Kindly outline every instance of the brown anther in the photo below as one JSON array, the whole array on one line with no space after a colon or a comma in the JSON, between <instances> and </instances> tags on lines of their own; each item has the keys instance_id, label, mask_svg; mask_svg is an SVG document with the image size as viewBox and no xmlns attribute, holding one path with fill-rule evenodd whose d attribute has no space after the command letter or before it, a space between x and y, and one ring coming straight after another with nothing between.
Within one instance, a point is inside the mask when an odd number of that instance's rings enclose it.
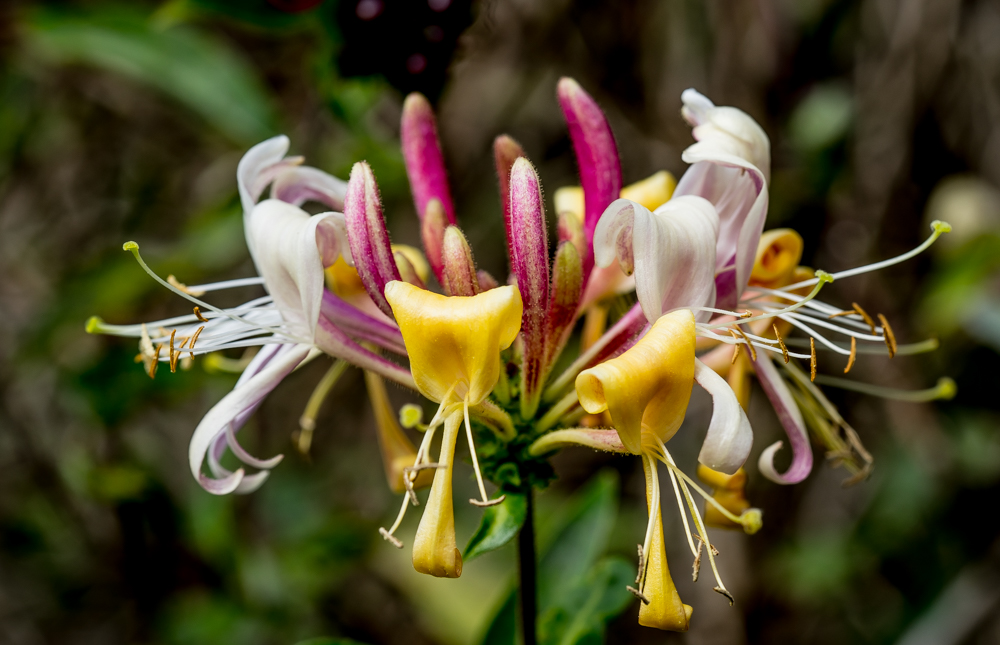
<instances>
[{"instance_id":1,"label":"brown anther","mask_svg":"<svg viewBox=\"0 0 1000 645\"><path fill-rule=\"evenodd\" d=\"M176 373L177 359L180 355L179 351L175 350L174 344L176 333L176 329L172 329L170 334L169 345L170 373Z\"/></svg>"},{"instance_id":2,"label":"brown anther","mask_svg":"<svg viewBox=\"0 0 1000 645\"><path fill-rule=\"evenodd\" d=\"M735 326L736 331L737 331L746 343L749 351L751 355L751 359L756 362L757 356L755 347L752 344L750 340L739 326Z\"/></svg>"},{"instance_id":3,"label":"brown anther","mask_svg":"<svg viewBox=\"0 0 1000 645\"><path fill-rule=\"evenodd\" d=\"M855 362L857 354L857 343L856 338L852 336L851 339L851 348L849 357L848 362L844 370L845 374L849 373Z\"/></svg>"},{"instance_id":4,"label":"brown anther","mask_svg":"<svg viewBox=\"0 0 1000 645\"><path fill-rule=\"evenodd\" d=\"M812 337L810 337L810 381L815 381L816 376L817 372L817 360L815 344L815 339Z\"/></svg>"},{"instance_id":5,"label":"brown anther","mask_svg":"<svg viewBox=\"0 0 1000 645\"><path fill-rule=\"evenodd\" d=\"M155 378L155 375L157 371L159 362L159 358L162 347L161 343L155 346L155 349L152 360L148 366L148 374L151 379Z\"/></svg>"},{"instance_id":6,"label":"brown anther","mask_svg":"<svg viewBox=\"0 0 1000 645\"><path fill-rule=\"evenodd\" d=\"M642 543L637 545L638 559L638 572L635 580L635 584L640 584L643 576L645 564L645 560Z\"/></svg>"},{"instance_id":7,"label":"brown anther","mask_svg":"<svg viewBox=\"0 0 1000 645\"><path fill-rule=\"evenodd\" d=\"M416 473L423 470L430 469L434 469L443 468L447 465L443 463L424 463L404 468L404 473L408 474L411 473Z\"/></svg>"},{"instance_id":8,"label":"brown anther","mask_svg":"<svg viewBox=\"0 0 1000 645\"><path fill-rule=\"evenodd\" d=\"M701 562L702 556L703 544L699 538L698 545L696 555L693 563L692 580L693 582L697 582L700 572Z\"/></svg>"},{"instance_id":9,"label":"brown anther","mask_svg":"<svg viewBox=\"0 0 1000 645\"><path fill-rule=\"evenodd\" d=\"M865 323L869 325L872 334L875 335L876 333L876 326L873 320L869 315L858 303L854 302L852 306L857 314L861 316Z\"/></svg>"},{"instance_id":10,"label":"brown anther","mask_svg":"<svg viewBox=\"0 0 1000 645\"><path fill-rule=\"evenodd\" d=\"M380 526L379 531L380 535L387 541L397 548L402 549L404 545L403 546L403 542L391 534L384 528Z\"/></svg>"},{"instance_id":11,"label":"brown anther","mask_svg":"<svg viewBox=\"0 0 1000 645\"><path fill-rule=\"evenodd\" d=\"M185 294L195 297L201 297L206 292L202 291L192 290L183 283L180 282L173 274L167 276L167 283Z\"/></svg>"},{"instance_id":12,"label":"brown anther","mask_svg":"<svg viewBox=\"0 0 1000 645\"><path fill-rule=\"evenodd\" d=\"M650 600L645 596L637 589L631 586L626 586L626 589L633 595L640 600L643 604L648 605L650 604Z\"/></svg>"},{"instance_id":13,"label":"brown anther","mask_svg":"<svg viewBox=\"0 0 1000 645\"><path fill-rule=\"evenodd\" d=\"M413 486L413 482L415 478L415 473L405 471L402 478L406 492L411 504L414 506L420 506L420 503Z\"/></svg>"},{"instance_id":14,"label":"brown anther","mask_svg":"<svg viewBox=\"0 0 1000 645\"><path fill-rule=\"evenodd\" d=\"M853 315L857 314L857 311L853 310L846 310L835 313L828 316L830 319L844 316Z\"/></svg>"},{"instance_id":15,"label":"brown anther","mask_svg":"<svg viewBox=\"0 0 1000 645\"><path fill-rule=\"evenodd\" d=\"M779 344L782 351L783 359L785 364L788 364L790 359L787 348L783 340L775 323L772 326L777 340Z\"/></svg>"},{"instance_id":16,"label":"brown anther","mask_svg":"<svg viewBox=\"0 0 1000 645\"><path fill-rule=\"evenodd\" d=\"M196 343L201 333L205 328L204 326L200 326L195 332L192 336L189 348L191 358L195 357L193 351L195 347L195 343Z\"/></svg>"},{"instance_id":17,"label":"brown anther","mask_svg":"<svg viewBox=\"0 0 1000 645\"><path fill-rule=\"evenodd\" d=\"M897 345L895 336L887 320L882 313L878 314L878 318L882 326L884 339L888 349L890 358L893 358L897 350Z\"/></svg>"},{"instance_id":18,"label":"brown anther","mask_svg":"<svg viewBox=\"0 0 1000 645\"><path fill-rule=\"evenodd\" d=\"M714 587L712 590L726 597L729 601L731 606L733 606L735 602L735 598L733 596L729 591L722 587Z\"/></svg>"},{"instance_id":19,"label":"brown anther","mask_svg":"<svg viewBox=\"0 0 1000 645\"><path fill-rule=\"evenodd\" d=\"M733 329L728 329L731 334L737 341L734 345L734 352L730 363L734 365L740 354L741 348L742 347L739 341L740 340L738 335Z\"/></svg>"},{"instance_id":20,"label":"brown anther","mask_svg":"<svg viewBox=\"0 0 1000 645\"><path fill-rule=\"evenodd\" d=\"M744 310L746 311L742 314L740 316L741 319L749 318L753 317L754 314L749 310Z\"/></svg>"},{"instance_id":21,"label":"brown anther","mask_svg":"<svg viewBox=\"0 0 1000 645\"><path fill-rule=\"evenodd\" d=\"M209 320L203 316L201 312L200 307L196 306L192 309L195 316L199 321L207 323Z\"/></svg>"},{"instance_id":22,"label":"brown anther","mask_svg":"<svg viewBox=\"0 0 1000 645\"><path fill-rule=\"evenodd\" d=\"M718 556L720 552L715 546L709 543L708 545L711 551L713 556ZM698 541L699 545L699 551L700 551L703 541L702 537L697 534L693 534L693 537Z\"/></svg>"},{"instance_id":23,"label":"brown anther","mask_svg":"<svg viewBox=\"0 0 1000 645\"><path fill-rule=\"evenodd\" d=\"M505 499L506 495L501 495L500 497L495 499L482 501L474 499L469 500L470 504L479 507L489 507L498 505L502 503Z\"/></svg>"}]
</instances>

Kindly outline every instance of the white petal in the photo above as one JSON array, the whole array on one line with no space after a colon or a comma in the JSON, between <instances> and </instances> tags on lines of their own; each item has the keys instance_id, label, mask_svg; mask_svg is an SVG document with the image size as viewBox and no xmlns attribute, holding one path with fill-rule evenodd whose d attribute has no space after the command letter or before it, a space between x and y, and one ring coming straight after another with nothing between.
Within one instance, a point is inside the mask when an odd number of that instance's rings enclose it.
<instances>
[{"instance_id":1,"label":"white petal","mask_svg":"<svg viewBox=\"0 0 1000 645\"><path fill-rule=\"evenodd\" d=\"M790 484L799 483L807 477L811 470L813 463L812 450L802 414L787 385L778 372L767 353L763 353L754 363L759 383L773 406L779 420L787 434L792 452L792 461L784 474L778 473L773 463L775 454L781 449L783 441L776 442L763 451L758 462L759 469L764 476L778 484Z\"/></svg>"},{"instance_id":2,"label":"white petal","mask_svg":"<svg viewBox=\"0 0 1000 645\"><path fill-rule=\"evenodd\" d=\"M248 236L256 249L256 261L265 286L292 332L310 341L314 337L321 306L324 283L324 261L332 264L338 252L347 247L341 215L329 213L312 216L299 208L285 202L271 199L259 203L252 212L247 223Z\"/></svg>"},{"instance_id":3,"label":"white petal","mask_svg":"<svg viewBox=\"0 0 1000 645\"><path fill-rule=\"evenodd\" d=\"M325 204L333 210L342 211L347 186L347 182L318 169L307 166L292 166L280 171L274 181L272 188L272 197L299 206L306 201L315 201Z\"/></svg>"},{"instance_id":4,"label":"white petal","mask_svg":"<svg viewBox=\"0 0 1000 645\"><path fill-rule=\"evenodd\" d=\"M281 161L289 149L290 143L287 136L279 135L253 146L240 160L237 170L237 181L244 214L249 214L260 197L267 184L260 181L262 175L265 169Z\"/></svg>"},{"instance_id":5,"label":"white petal","mask_svg":"<svg viewBox=\"0 0 1000 645\"><path fill-rule=\"evenodd\" d=\"M216 494L227 494L235 491L245 477L242 468L223 480L210 480L201 471L206 454L217 436L239 417L256 407L268 393L309 354L311 347L298 344L286 350L258 373L237 386L209 411L196 428L189 446L189 463L193 476L208 490Z\"/></svg>"},{"instance_id":6,"label":"white petal","mask_svg":"<svg viewBox=\"0 0 1000 645\"><path fill-rule=\"evenodd\" d=\"M715 300L715 249L718 230L718 218L712 205L704 199L689 196L672 199L658 208L652 213L640 205L634 204L633 242L637 296L647 320L654 321L665 312L682 307L711 307Z\"/></svg>"},{"instance_id":7,"label":"white petal","mask_svg":"<svg viewBox=\"0 0 1000 645\"><path fill-rule=\"evenodd\" d=\"M709 468L732 475L741 467L748 457L752 445L753 435L749 420L728 383L713 370L696 358L695 373L695 381L712 395L714 404L712 418L698 460Z\"/></svg>"},{"instance_id":8,"label":"white petal","mask_svg":"<svg viewBox=\"0 0 1000 645\"><path fill-rule=\"evenodd\" d=\"M617 199L608 206L600 218L594 232L593 242L595 257L595 263L598 267L605 268L610 267L617 257L623 271L627 275L631 275L634 267L634 261L632 241L632 231L636 204L628 199Z\"/></svg>"}]
</instances>

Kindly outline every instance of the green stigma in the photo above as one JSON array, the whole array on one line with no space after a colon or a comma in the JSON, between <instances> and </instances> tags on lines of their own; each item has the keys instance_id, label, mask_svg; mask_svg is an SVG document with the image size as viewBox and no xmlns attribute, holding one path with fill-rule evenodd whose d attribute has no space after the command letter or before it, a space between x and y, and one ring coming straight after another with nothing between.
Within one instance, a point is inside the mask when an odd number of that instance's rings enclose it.
<instances>
[{"instance_id":1,"label":"green stigma","mask_svg":"<svg viewBox=\"0 0 1000 645\"><path fill-rule=\"evenodd\" d=\"M135 253L139 250L139 245L133 241L129 241L123 244L123 250L128 251Z\"/></svg>"},{"instance_id":2,"label":"green stigma","mask_svg":"<svg viewBox=\"0 0 1000 645\"><path fill-rule=\"evenodd\" d=\"M814 275L818 279L820 283L828 284L834 282L834 276L827 272L822 270L816 270Z\"/></svg>"},{"instance_id":3,"label":"green stigma","mask_svg":"<svg viewBox=\"0 0 1000 645\"><path fill-rule=\"evenodd\" d=\"M934 220L930 225L934 232L939 235L941 234L948 233L952 231L952 226L948 223L944 221L940 220Z\"/></svg>"},{"instance_id":4,"label":"green stigma","mask_svg":"<svg viewBox=\"0 0 1000 645\"><path fill-rule=\"evenodd\" d=\"M100 330L104 322L100 317L96 316L91 316L86 323L85 329L88 334L95 334L100 333Z\"/></svg>"}]
</instances>

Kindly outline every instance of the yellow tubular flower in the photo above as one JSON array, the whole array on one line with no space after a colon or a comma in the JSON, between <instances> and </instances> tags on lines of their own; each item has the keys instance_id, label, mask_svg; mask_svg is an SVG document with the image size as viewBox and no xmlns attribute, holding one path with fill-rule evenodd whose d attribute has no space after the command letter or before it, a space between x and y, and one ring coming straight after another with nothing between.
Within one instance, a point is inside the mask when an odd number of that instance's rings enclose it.
<instances>
[{"instance_id":1,"label":"yellow tubular flower","mask_svg":"<svg viewBox=\"0 0 1000 645\"><path fill-rule=\"evenodd\" d=\"M404 470L414 464L417 452L413 444L400 427L389 399L383 379L378 375L366 370L364 376L376 421L378 442L382 456L385 472L390 489L398 495L406 491L404 480ZM419 471L416 478L410 485L414 488L423 488L431 484L432 474L430 470Z\"/></svg>"},{"instance_id":2,"label":"yellow tubular flower","mask_svg":"<svg viewBox=\"0 0 1000 645\"><path fill-rule=\"evenodd\" d=\"M690 310L680 310L661 317L635 346L620 356L582 372L576 379L576 387L582 407L591 414L609 411L624 446L634 455L656 445L656 439L642 436L650 433L663 442L668 441L682 424L693 387L695 359L695 318Z\"/></svg>"},{"instance_id":3,"label":"yellow tubular flower","mask_svg":"<svg viewBox=\"0 0 1000 645\"><path fill-rule=\"evenodd\" d=\"M774 229L763 233L759 242L755 261L748 284L770 288L778 288L790 284L790 280L801 259L803 247L803 241L800 235L792 229Z\"/></svg>"},{"instance_id":4,"label":"yellow tubular flower","mask_svg":"<svg viewBox=\"0 0 1000 645\"><path fill-rule=\"evenodd\" d=\"M417 388L428 398L440 404L438 412L425 431L424 439L412 462L412 469L402 475L412 478L423 469L435 469L429 498L415 538L412 565L419 572L440 577L461 576L462 560L456 545L452 493L452 479L456 441L464 420L474 468L482 500L469 500L478 505L491 505L504 499L488 500L477 460L469 418L469 407L483 403L498 381L500 374L500 352L512 344L520 328L523 307L520 293L515 286L498 287L474 296L441 296L401 281L390 281L385 288L385 295L402 334ZM444 429L438 462L430 464L427 455L435 430L443 421ZM391 530L381 530L384 537L398 546L402 544L393 536L410 504L407 497Z\"/></svg>"},{"instance_id":5,"label":"yellow tubular flower","mask_svg":"<svg viewBox=\"0 0 1000 645\"><path fill-rule=\"evenodd\" d=\"M745 495L745 487L747 479L746 471L741 467L733 476L718 472L700 464L697 473L699 478L714 489L713 499L732 514L738 516L742 515L751 506ZM733 521L722 513L712 504L706 502L704 514L704 519L707 525L722 528L743 528L742 524Z\"/></svg>"},{"instance_id":6,"label":"yellow tubular flower","mask_svg":"<svg viewBox=\"0 0 1000 645\"><path fill-rule=\"evenodd\" d=\"M656 503L654 508L654 493L653 484L658 480L655 473L656 461L644 458L643 463L646 480L646 496L651 515L655 512L655 516L651 522L653 526L646 557L645 577L642 592L650 601L640 603L639 624L648 627L680 632L687 631L693 610L691 606L682 603L669 572L665 548L660 505Z\"/></svg>"}]
</instances>

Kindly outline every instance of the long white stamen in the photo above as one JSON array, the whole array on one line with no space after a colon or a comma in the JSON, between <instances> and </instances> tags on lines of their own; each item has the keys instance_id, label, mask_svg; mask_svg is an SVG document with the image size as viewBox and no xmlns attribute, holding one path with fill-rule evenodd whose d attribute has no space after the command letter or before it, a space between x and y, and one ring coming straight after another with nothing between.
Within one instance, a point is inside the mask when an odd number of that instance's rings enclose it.
<instances>
[{"instance_id":1,"label":"long white stamen","mask_svg":"<svg viewBox=\"0 0 1000 645\"><path fill-rule=\"evenodd\" d=\"M231 319L269 332L278 336L282 336L295 343L311 345L313 341L297 338L274 328L253 323L227 311L194 297L159 277L144 261L139 252L139 245L133 241L123 244L123 249L131 252L144 271L160 284L171 291L205 309L211 310L221 316L225 316Z\"/></svg>"},{"instance_id":2,"label":"long white stamen","mask_svg":"<svg viewBox=\"0 0 1000 645\"><path fill-rule=\"evenodd\" d=\"M776 311L747 318L742 319L738 322L742 324L773 317L781 313L792 312L802 307L808 302L817 296L824 284L833 282L833 278L828 273L821 271L816 271L817 276L811 284L815 285L812 291L801 300L783 309L776 310ZM720 328L730 326L732 322L708 324L708 328Z\"/></svg>"},{"instance_id":3,"label":"long white stamen","mask_svg":"<svg viewBox=\"0 0 1000 645\"><path fill-rule=\"evenodd\" d=\"M468 401L466 398L463 404L464 412L464 421L466 429L468 443L472 459L475 474L483 504L489 503L489 499L486 493L482 476L479 466L470 422Z\"/></svg>"},{"instance_id":4,"label":"long white stamen","mask_svg":"<svg viewBox=\"0 0 1000 645\"><path fill-rule=\"evenodd\" d=\"M736 339L730 336L722 336L708 330L701 328L696 325L696 335L711 339L722 343L732 345L746 345L742 338ZM774 353L778 355L784 355L780 348L774 346L778 341L771 339L763 339L763 342L753 342L755 348ZM806 359L810 358L810 354L803 354L789 351L788 354L791 357ZM785 339L787 344L788 339Z\"/></svg>"},{"instance_id":5,"label":"long white stamen","mask_svg":"<svg viewBox=\"0 0 1000 645\"><path fill-rule=\"evenodd\" d=\"M879 270L905 261L921 253L933 244L940 235L951 231L951 226L945 222L936 220L930 224L934 232L922 244L907 253L879 262L831 274L834 279L839 279ZM817 279L814 278L783 287L786 292L816 284Z\"/></svg>"},{"instance_id":6,"label":"long white stamen","mask_svg":"<svg viewBox=\"0 0 1000 645\"><path fill-rule=\"evenodd\" d=\"M850 352L830 341L809 326L789 316L783 315L777 317L804 331L810 336L821 342L833 351L840 354L849 356Z\"/></svg>"},{"instance_id":7,"label":"long white stamen","mask_svg":"<svg viewBox=\"0 0 1000 645\"><path fill-rule=\"evenodd\" d=\"M876 342L881 344L885 342L883 336L879 336L851 331L833 323L813 317L792 313L783 315L801 321L808 321L810 324L829 329L848 336L852 336L860 340ZM869 329L866 325L865 329Z\"/></svg>"},{"instance_id":8,"label":"long white stamen","mask_svg":"<svg viewBox=\"0 0 1000 645\"><path fill-rule=\"evenodd\" d=\"M87 322L87 332L129 337L140 337L142 324L116 325L106 323L98 317L94 316ZM195 315L190 314L144 323L149 329L168 328L180 325L199 323L201 322ZM260 306L272 302L270 295L247 302L228 311L247 315L256 312L271 311L278 312L277 308ZM233 322L211 312L204 316L212 321L227 322Z\"/></svg>"},{"instance_id":9,"label":"long white stamen","mask_svg":"<svg viewBox=\"0 0 1000 645\"><path fill-rule=\"evenodd\" d=\"M208 292L247 286L264 285L264 279L258 276L256 277L251 277L218 282L200 285L188 286L187 288L192 291Z\"/></svg>"},{"instance_id":10,"label":"long white stamen","mask_svg":"<svg viewBox=\"0 0 1000 645\"><path fill-rule=\"evenodd\" d=\"M937 339L933 338L915 343L898 345L896 355L911 355L930 352L938 349L940 343ZM884 345L881 347L874 347L863 345L857 346L857 354L889 355ZM808 347L808 340L797 338L785 338L786 344L801 347ZM849 345L845 346L838 344L837 345L849 351Z\"/></svg>"}]
</instances>

